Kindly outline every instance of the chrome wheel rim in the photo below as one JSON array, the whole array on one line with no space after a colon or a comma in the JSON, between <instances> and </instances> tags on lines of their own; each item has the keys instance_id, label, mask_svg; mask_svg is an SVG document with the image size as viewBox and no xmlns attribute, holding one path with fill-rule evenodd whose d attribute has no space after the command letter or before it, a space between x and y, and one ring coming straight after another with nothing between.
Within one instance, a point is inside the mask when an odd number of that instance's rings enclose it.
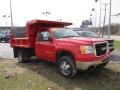
<instances>
[{"instance_id":1,"label":"chrome wheel rim","mask_svg":"<svg viewBox=\"0 0 120 90\"><path fill-rule=\"evenodd\" d=\"M65 75L69 75L71 72L71 68L70 64L66 61L62 61L60 65L61 72Z\"/></svg>"}]
</instances>

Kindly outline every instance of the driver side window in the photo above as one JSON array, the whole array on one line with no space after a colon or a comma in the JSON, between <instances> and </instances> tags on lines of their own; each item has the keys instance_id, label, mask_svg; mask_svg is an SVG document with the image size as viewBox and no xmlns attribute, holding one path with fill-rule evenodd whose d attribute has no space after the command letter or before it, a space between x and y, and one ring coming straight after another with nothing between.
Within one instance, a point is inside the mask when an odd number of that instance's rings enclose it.
<instances>
[{"instance_id":1,"label":"driver side window","mask_svg":"<svg viewBox=\"0 0 120 90\"><path fill-rule=\"evenodd\" d=\"M49 41L50 39L50 33L47 31L41 31L40 33L39 31L38 37L38 41Z\"/></svg>"}]
</instances>

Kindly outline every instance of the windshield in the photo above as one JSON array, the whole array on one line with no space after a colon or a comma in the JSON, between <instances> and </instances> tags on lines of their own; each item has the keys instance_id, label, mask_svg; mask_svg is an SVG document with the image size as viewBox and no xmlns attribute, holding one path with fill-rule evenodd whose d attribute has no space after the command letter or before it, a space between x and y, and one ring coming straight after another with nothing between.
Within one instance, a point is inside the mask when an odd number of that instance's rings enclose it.
<instances>
[{"instance_id":1,"label":"windshield","mask_svg":"<svg viewBox=\"0 0 120 90\"><path fill-rule=\"evenodd\" d=\"M78 33L80 37L89 37L98 38L99 36L97 33L89 31L77 31L77 33Z\"/></svg>"},{"instance_id":2,"label":"windshield","mask_svg":"<svg viewBox=\"0 0 120 90\"><path fill-rule=\"evenodd\" d=\"M70 29L64 28L56 28L52 30L54 34L57 39L61 38L74 37L78 37L79 35L74 31Z\"/></svg>"}]
</instances>

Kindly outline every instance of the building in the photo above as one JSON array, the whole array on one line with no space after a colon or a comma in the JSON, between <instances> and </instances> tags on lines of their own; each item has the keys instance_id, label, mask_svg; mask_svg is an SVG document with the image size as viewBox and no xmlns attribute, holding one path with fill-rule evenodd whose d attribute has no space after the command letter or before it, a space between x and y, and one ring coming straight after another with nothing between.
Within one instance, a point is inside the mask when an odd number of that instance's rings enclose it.
<instances>
[{"instance_id":1,"label":"building","mask_svg":"<svg viewBox=\"0 0 120 90\"><path fill-rule=\"evenodd\" d=\"M4 37L7 36L9 36L11 29L11 27L5 27L1 26L0 29L0 35ZM25 29L25 27L12 27L16 30L18 30L19 28L20 33L23 31L20 29ZM21 30L22 31L20 31L20 30Z\"/></svg>"}]
</instances>

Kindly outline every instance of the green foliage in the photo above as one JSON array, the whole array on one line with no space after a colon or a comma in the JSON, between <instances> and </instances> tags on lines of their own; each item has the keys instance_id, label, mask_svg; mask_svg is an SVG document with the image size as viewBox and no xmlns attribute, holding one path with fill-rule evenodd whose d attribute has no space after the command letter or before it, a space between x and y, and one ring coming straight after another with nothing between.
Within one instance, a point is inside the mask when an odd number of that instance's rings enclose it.
<instances>
[{"instance_id":1,"label":"green foliage","mask_svg":"<svg viewBox=\"0 0 120 90\"><path fill-rule=\"evenodd\" d=\"M120 51L120 41L115 40L115 50Z\"/></svg>"}]
</instances>

